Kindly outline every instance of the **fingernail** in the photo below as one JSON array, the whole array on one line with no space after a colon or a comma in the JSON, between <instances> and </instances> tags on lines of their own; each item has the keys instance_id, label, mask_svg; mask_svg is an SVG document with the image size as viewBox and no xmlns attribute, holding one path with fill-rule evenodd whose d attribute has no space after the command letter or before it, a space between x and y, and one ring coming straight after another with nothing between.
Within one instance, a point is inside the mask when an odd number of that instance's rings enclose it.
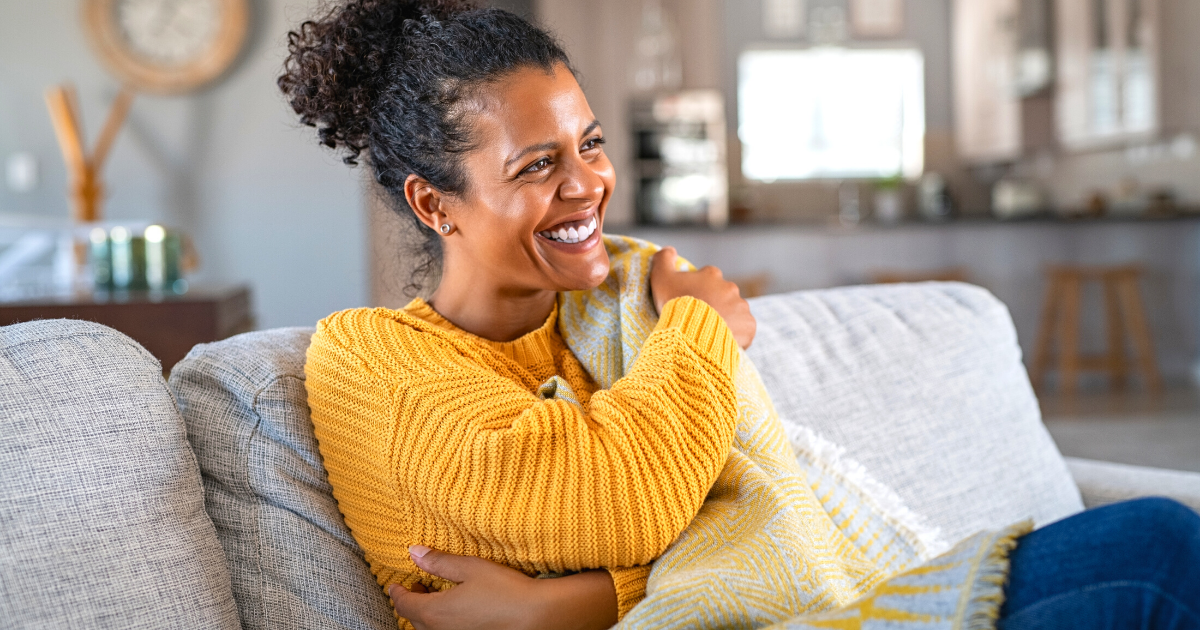
<instances>
[{"instance_id":1,"label":"fingernail","mask_svg":"<svg viewBox=\"0 0 1200 630\"><path fill-rule=\"evenodd\" d=\"M410 554L419 558L425 556L431 549L425 546L419 545L413 545L408 547Z\"/></svg>"}]
</instances>

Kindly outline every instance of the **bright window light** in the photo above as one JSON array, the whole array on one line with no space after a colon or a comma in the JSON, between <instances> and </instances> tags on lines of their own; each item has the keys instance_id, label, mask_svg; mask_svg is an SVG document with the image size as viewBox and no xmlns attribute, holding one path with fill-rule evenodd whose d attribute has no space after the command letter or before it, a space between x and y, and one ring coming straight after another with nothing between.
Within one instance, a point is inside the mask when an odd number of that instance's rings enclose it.
<instances>
[{"instance_id":1,"label":"bright window light","mask_svg":"<svg viewBox=\"0 0 1200 630\"><path fill-rule=\"evenodd\" d=\"M755 50L743 52L739 60L739 137L742 143L742 168L745 178L763 181L826 178L918 177L923 170L924 102L923 57L917 49L863 49L815 48L804 50Z\"/></svg>"}]
</instances>

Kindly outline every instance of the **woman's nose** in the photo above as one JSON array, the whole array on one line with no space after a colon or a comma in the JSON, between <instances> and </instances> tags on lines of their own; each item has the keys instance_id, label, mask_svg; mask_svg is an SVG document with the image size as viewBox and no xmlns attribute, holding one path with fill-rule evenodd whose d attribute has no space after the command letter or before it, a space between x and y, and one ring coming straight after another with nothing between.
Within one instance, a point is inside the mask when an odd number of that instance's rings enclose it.
<instances>
[{"instance_id":1,"label":"woman's nose","mask_svg":"<svg viewBox=\"0 0 1200 630\"><path fill-rule=\"evenodd\" d=\"M591 164L585 161L580 156L576 156L568 162L565 179L560 187L560 196L565 200L599 201L604 195L605 191L605 181L596 171Z\"/></svg>"}]
</instances>

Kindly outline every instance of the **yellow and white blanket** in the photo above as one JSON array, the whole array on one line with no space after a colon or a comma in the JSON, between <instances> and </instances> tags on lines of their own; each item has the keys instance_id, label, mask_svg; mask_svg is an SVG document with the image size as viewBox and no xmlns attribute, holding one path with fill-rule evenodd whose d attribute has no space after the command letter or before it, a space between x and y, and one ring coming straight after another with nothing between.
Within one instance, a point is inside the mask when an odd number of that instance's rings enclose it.
<instances>
[{"instance_id":1,"label":"yellow and white blanket","mask_svg":"<svg viewBox=\"0 0 1200 630\"><path fill-rule=\"evenodd\" d=\"M893 509L824 459L820 448L796 448L786 433L751 361L744 359L736 376L740 417L735 440L726 465L694 520L653 566L645 599L621 621L620 629L714 628L905 628L969 630L995 627L1008 567L1008 553L1031 525L1023 523L973 536L942 555L929 559L935 550ZM560 294L559 328L565 340L601 388L608 388L629 370L658 319L649 292L650 259L659 247L628 237L604 237L613 268L605 283L594 290Z\"/></svg>"}]
</instances>

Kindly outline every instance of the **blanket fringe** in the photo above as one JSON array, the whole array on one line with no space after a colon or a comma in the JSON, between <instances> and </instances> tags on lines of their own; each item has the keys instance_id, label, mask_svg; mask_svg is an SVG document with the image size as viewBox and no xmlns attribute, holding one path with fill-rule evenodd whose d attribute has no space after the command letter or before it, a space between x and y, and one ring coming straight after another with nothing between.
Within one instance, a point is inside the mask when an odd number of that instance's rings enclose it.
<instances>
[{"instance_id":1,"label":"blanket fringe","mask_svg":"<svg viewBox=\"0 0 1200 630\"><path fill-rule=\"evenodd\" d=\"M952 547L943 538L940 528L929 525L922 516L912 511L892 488L879 481L858 461L845 456L846 449L824 438L808 428L785 418L779 417L796 454L806 453L814 464L823 471L858 489L865 500L873 505L885 519L897 525L900 531L917 552L923 562L944 553Z\"/></svg>"},{"instance_id":2,"label":"blanket fringe","mask_svg":"<svg viewBox=\"0 0 1200 630\"><path fill-rule=\"evenodd\" d=\"M1018 539L1033 529L1032 522L1025 521L1005 528L998 533L982 566L985 567L972 585L963 619L963 630L995 630L999 617L1000 610L1005 600L1005 589L1011 561L1011 553L1018 543Z\"/></svg>"}]
</instances>

